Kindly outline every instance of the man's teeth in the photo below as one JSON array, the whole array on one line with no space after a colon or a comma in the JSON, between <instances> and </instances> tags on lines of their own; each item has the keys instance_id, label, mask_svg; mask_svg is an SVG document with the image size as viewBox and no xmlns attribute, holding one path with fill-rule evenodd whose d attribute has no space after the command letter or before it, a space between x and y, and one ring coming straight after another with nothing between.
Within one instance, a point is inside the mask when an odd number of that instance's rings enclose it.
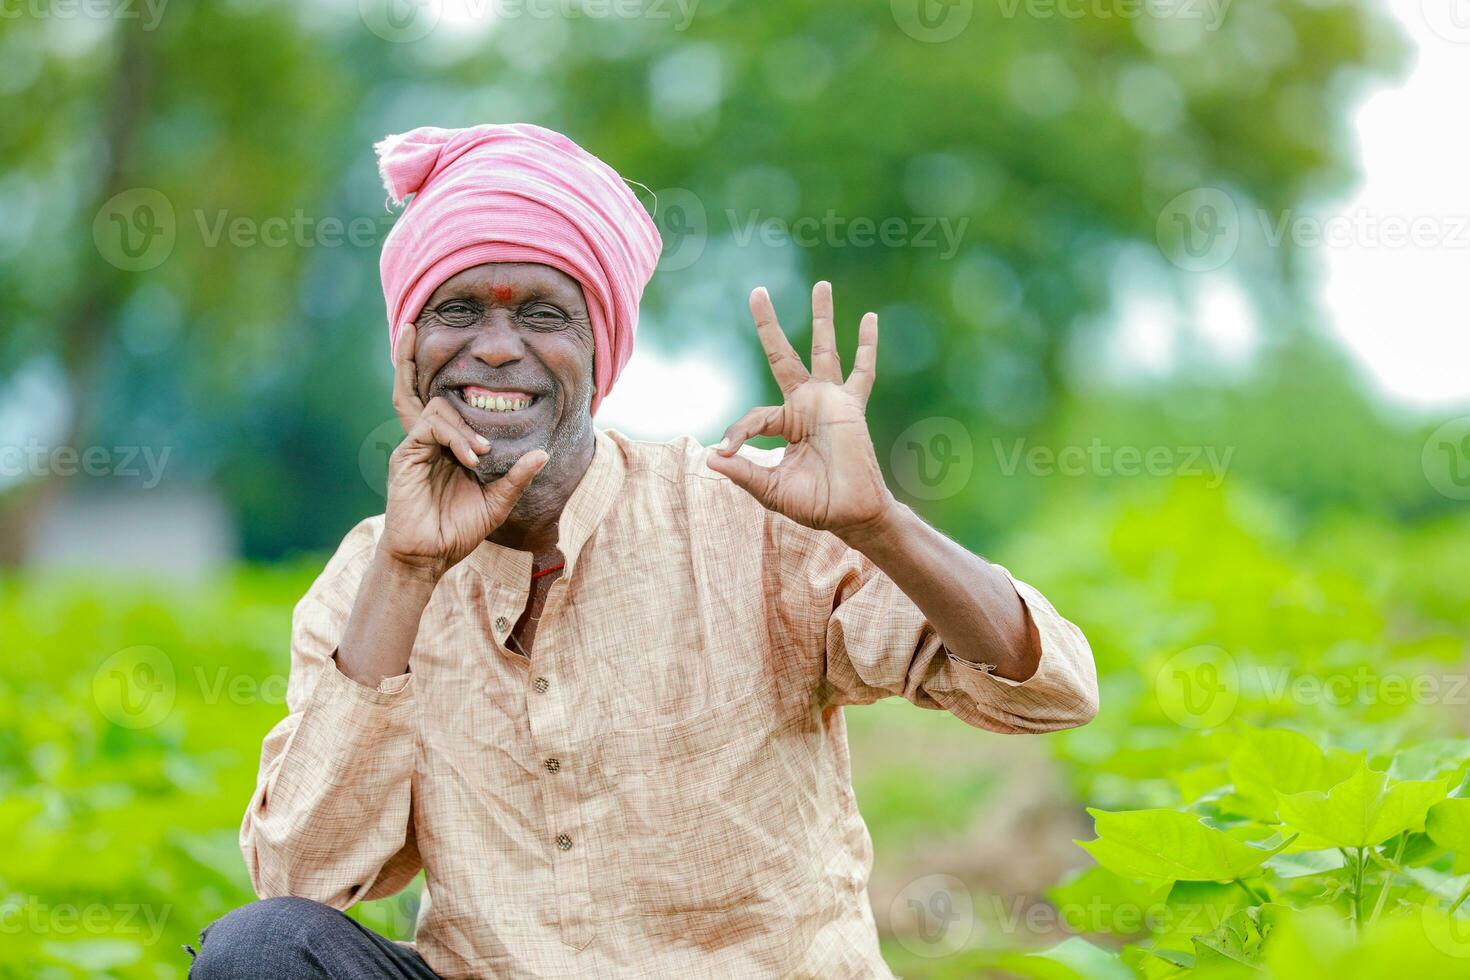
<instances>
[{"instance_id":1,"label":"man's teeth","mask_svg":"<svg viewBox=\"0 0 1470 980\"><path fill-rule=\"evenodd\" d=\"M493 411L515 411L526 407L532 401L531 396L521 395L511 397L499 396L482 396L472 395L466 397L467 404L479 409Z\"/></svg>"}]
</instances>

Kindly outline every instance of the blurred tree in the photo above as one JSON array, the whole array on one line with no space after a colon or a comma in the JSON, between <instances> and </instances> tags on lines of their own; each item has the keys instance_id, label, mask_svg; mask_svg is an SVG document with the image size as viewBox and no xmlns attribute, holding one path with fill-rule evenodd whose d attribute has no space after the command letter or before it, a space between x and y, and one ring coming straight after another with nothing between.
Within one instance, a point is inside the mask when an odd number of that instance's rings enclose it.
<instances>
[{"instance_id":1,"label":"blurred tree","mask_svg":"<svg viewBox=\"0 0 1470 980\"><path fill-rule=\"evenodd\" d=\"M638 18L608 16L628 6L569 4L570 15L536 16L560 5L458 3L459 19L435 1L399 12L430 19L426 37L367 2L307 7L271 0L166 5L156 23L25 17L0 23L0 52L15 55L0 84L18 92L0 139L0 200L32 220L0 243L4 371L60 365L71 419L57 443L171 445L178 477L212 480L245 514L246 549L257 556L331 544L354 518L381 505L370 480L375 427L389 418L376 251L389 224L369 145L384 134L413 127L527 119L562 129L658 193L667 244L690 250L655 279L646 302L646 328L673 343L689 328L745 334L744 293L759 280L771 283L791 325L805 325L805 283L832 278L845 322L870 307L884 314L886 393L873 426L881 447L914 419L949 415L1003 434L1046 426L1067 398L1069 342L1115 300L1118 245L1137 240L1154 250L1160 270L1188 278L1158 254L1160 216L1180 193L1216 186L1275 210L1345 186L1351 175L1343 112L1362 85L1400 64L1402 53L1377 6L1355 0L1154 0L845 3L797 0L777 5L643 0ZM1273 331L1312 322L1298 260L1288 246L1238 255L1232 267ZM0 549L10 554L40 496L34 482L1 498Z\"/></svg>"}]
</instances>

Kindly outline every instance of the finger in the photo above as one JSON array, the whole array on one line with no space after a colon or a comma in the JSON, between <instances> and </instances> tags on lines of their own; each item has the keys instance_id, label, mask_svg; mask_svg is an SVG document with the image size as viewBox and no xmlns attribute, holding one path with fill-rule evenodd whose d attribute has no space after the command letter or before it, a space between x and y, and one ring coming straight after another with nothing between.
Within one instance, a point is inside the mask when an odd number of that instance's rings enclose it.
<instances>
[{"instance_id":1,"label":"finger","mask_svg":"<svg viewBox=\"0 0 1470 980\"><path fill-rule=\"evenodd\" d=\"M425 407L417 392L417 371L414 359L414 349L416 337L416 326L411 321L401 327L394 360L394 381L392 395L392 402L405 431L409 432Z\"/></svg>"},{"instance_id":2,"label":"finger","mask_svg":"<svg viewBox=\"0 0 1470 980\"><path fill-rule=\"evenodd\" d=\"M833 302L830 282L818 281L812 290L812 327L811 372L813 377L838 384L842 383L840 356L835 341Z\"/></svg>"},{"instance_id":3,"label":"finger","mask_svg":"<svg viewBox=\"0 0 1470 980\"><path fill-rule=\"evenodd\" d=\"M726 429L722 440L713 448L720 454L726 456L732 455L749 439L758 435L784 435L784 413L781 406L763 406L752 409Z\"/></svg>"},{"instance_id":4,"label":"finger","mask_svg":"<svg viewBox=\"0 0 1470 980\"><path fill-rule=\"evenodd\" d=\"M763 287L757 287L751 294L750 307L761 342L766 354L774 377L783 394L789 394L793 389L807 380L809 376L804 366L779 325L768 291Z\"/></svg>"},{"instance_id":5,"label":"finger","mask_svg":"<svg viewBox=\"0 0 1470 980\"><path fill-rule=\"evenodd\" d=\"M487 452L491 446L490 440L474 430L455 407L443 395L432 398L424 412L442 420L465 440L477 457Z\"/></svg>"},{"instance_id":6,"label":"finger","mask_svg":"<svg viewBox=\"0 0 1470 980\"><path fill-rule=\"evenodd\" d=\"M528 452L518 459L507 473L484 487L485 498L498 523L503 521L538 473L542 470L549 460L549 456L543 449Z\"/></svg>"},{"instance_id":7,"label":"finger","mask_svg":"<svg viewBox=\"0 0 1470 980\"><path fill-rule=\"evenodd\" d=\"M457 460L470 469L477 469L480 461L480 453L471 444L471 440L457 427L441 416L430 416L427 420L437 441L450 450Z\"/></svg>"},{"instance_id":8,"label":"finger","mask_svg":"<svg viewBox=\"0 0 1470 980\"><path fill-rule=\"evenodd\" d=\"M478 457L470 448L467 442L441 419L425 414L415 422L408 433L405 445L431 448L436 450L446 449L463 465L473 468L478 466Z\"/></svg>"},{"instance_id":9,"label":"finger","mask_svg":"<svg viewBox=\"0 0 1470 980\"><path fill-rule=\"evenodd\" d=\"M872 311L863 316L860 326L858 347L855 356L853 369L844 385L848 390L854 394L865 404L869 397L876 378L876 362L878 342L878 315Z\"/></svg>"},{"instance_id":10,"label":"finger","mask_svg":"<svg viewBox=\"0 0 1470 980\"><path fill-rule=\"evenodd\" d=\"M490 441L472 428L457 408L444 396L434 396L423 411L429 414L441 417L458 430L469 440L483 447L490 447Z\"/></svg>"},{"instance_id":11,"label":"finger","mask_svg":"<svg viewBox=\"0 0 1470 980\"><path fill-rule=\"evenodd\" d=\"M764 506L771 507L774 469L758 465L741 456L731 456L727 457L716 454L709 457L707 464L711 470L723 475L750 494Z\"/></svg>"},{"instance_id":12,"label":"finger","mask_svg":"<svg viewBox=\"0 0 1470 980\"><path fill-rule=\"evenodd\" d=\"M420 416L410 433L410 438L423 445L438 445L450 450L457 460L471 469L478 467L480 454L488 450L490 444L485 438L469 429L461 420L448 418L444 411L454 412L440 399L433 399Z\"/></svg>"}]
</instances>

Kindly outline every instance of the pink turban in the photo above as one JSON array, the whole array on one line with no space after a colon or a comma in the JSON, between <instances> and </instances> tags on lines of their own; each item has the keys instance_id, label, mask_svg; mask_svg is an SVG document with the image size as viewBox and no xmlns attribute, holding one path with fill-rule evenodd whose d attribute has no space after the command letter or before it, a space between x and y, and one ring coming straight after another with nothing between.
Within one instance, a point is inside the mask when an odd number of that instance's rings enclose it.
<instances>
[{"instance_id":1,"label":"pink turban","mask_svg":"<svg viewBox=\"0 0 1470 980\"><path fill-rule=\"evenodd\" d=\"M385 139L376 146L383 183L395 205L414 195L384 242L379 268L389 317L390 350L395 352L402 324L415 320L433 291L454 275L483 263L539 263L565 272L581 285L589 311L594 340L594 413L631 355L641 295L659 259L662 240L644 207L614 170L561 134L526 123L454 129L424 127Z\"/></svg>"}]
</instances>

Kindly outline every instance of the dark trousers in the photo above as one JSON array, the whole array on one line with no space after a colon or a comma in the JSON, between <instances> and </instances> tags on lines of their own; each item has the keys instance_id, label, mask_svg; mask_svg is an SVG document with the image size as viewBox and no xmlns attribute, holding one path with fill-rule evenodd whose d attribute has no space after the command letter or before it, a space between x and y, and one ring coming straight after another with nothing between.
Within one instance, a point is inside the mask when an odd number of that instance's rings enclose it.
<instances>
[{"instance_id":1,"label":"dark trousers","mask_svg":"<svg viewBox=\"0 0 1470 980\"><path fill-rule=\"evenodd\" d=\"M189 973L189 980L356 980L360 978L393 978L397 980L439 980L436 974L410 949L383 938L337 910L307 899L284 897L255 902L235 910L211 924L201 934L201 944Z\"/></svg>"}]
</instances>

